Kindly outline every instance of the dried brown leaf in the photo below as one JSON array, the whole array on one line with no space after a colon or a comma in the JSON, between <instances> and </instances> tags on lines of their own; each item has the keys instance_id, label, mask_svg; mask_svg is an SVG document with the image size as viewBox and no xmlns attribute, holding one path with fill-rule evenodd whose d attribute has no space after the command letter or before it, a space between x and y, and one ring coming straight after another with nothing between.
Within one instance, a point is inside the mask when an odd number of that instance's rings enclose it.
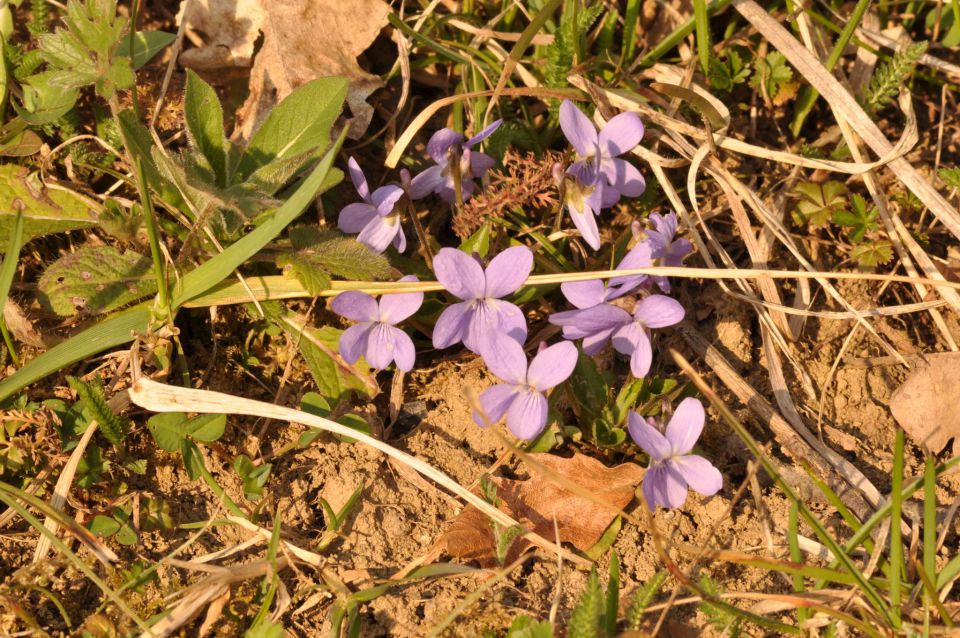
<instances>
[{"instance_id":1,"label":"dried brown leaf","mask_svg":"<svg viewBox=\"0 0 960 638\"><path fill-rule=\"evenodd\" d=\"M348 138L357 139L368 128L374 112L365 99L383 84L380 78L365 71L357 63L357 56L367 49L387 22L390 6L382 0L259 0L260 8L266 13L262 26L264 38L262 48L256 55L251 73L249 97L238 113L238 136L248 140L273 106L302 84L319 77L336 76L349 79L347 102L354 117L350 120Z\"/></svg>"},{"instance_id":2,"label":"dried brown leaf","mask_svg":"<svg viewBox=\"0 0 960 638\"><path fill-rule=\"evenodd\" d=\"M491 478L497 489L497 496L501 499L500 509L532 531L545 538L555 539L554 519L557 526L560 541L570 543L583 552L596 544L615 517L614 509L573 493L546 476L537 474L526 480ZM532 458L615 508L622 509L633 499L636 487L643 477L644 469L632 462L609 468L596 459L580 454L567 458L546 454L533 454ZM488 516L469 506L453 522L437 543L451 555L464 560L476 560L485 565L492 564L495 553L494 535ZM514 542L507 555L507 562L511 562L532 545L522 537Z\"/></svg>"},{"instance_id":3,"label":"dried brown leaf","mask_svg":"<svg viewBox=\"0 0 960 638\"><path fill-rule=\"evenodd\" d=\"M232 67L251 67L255 43L259 36L265 14L260 0L183 0L178 15L178 24L186 20L188 28L203 33L205 46L184 51L177 60L185 67L203 70L214 70Z\"/></svg>"},{"instance_id":4,"label":"dried brown leaf","mask_svg":"<svg viewBox=\"0 0 960 638\"><path fill-rule=\"evenodd\" d=\"M960 375L956 374L960 366L960 353L952 352L926 355L917 361L904 383L891 394L890 409L898 423L916 442L925 446L935 453L941 451L954 437L954 454L960 453L960 414L955 405L956 396L960 393Z\"/></svg>"},{"instance_id":5,"label":"dried brown leaf","mask_svg":"<svg viewBox=\"0 0 960 638\"><path fill-rule=\"evenodd\" d=\"M20 307L13 299L7 298L3 310L3 318L13 337L19 341L28 345L41 348L46 346L43 336L38 332Z\"/></svg>"}]
</instances>

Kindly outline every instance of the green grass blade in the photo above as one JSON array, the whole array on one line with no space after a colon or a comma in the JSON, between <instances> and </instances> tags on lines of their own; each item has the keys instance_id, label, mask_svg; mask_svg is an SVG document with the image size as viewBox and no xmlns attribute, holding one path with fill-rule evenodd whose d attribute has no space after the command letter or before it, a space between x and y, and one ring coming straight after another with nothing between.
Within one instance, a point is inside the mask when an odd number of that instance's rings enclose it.
<instances>
[{"instance_id":1,"label":"green grass blade","mask_svg":"<svg viewBox=\"0 0 960 638\"><path fill-rule=\"evenodd\" d=\"M641 0L628 0L627 3L624 16L623 39L621 49L621 66L625 66L626 61L633 59L635 53L636 35L641 6Z\"/></svg>"},{"instance_id":2,"label":"green grass blade","mask_svg":"<svg viewBox=\"0 0 960 638\"><path fill-rule=\"evenodd\" d=\"M71 364L88 358L103 351L128 343L133 340L135 333L145 333L149 328L151 317L149 303L144 303L114 315L83 331L38 356L15 373L0 382L0 402L4 401L27 386Z\"/></svg>"},{"instance_id":3,"label":"green grass blade","mask_svg":"<svg viewBox=\"0 0 960 638\"><path fill-rule=\"evenodd\" d=\"M925 574L924 581L934 582L936 578L937 530L937 507L935 459L929 452L925 455L923 493L923 532L922 536L923 548L923 570Z\"/></svg>"},{"instance_id":4,"label":"green grass blade","mask_svg":"<svg viewBox=\"0 0 960 638\"><path fill-rule=\"evenodd\" d=\"M695 29L695 18L691 17L678 27L668 36L642 58L639 65L642 69L652 65L674 48ZM707 5L706 10L708 15L712 15L728 6L732 0L714 0Z\"/></svg>"},{"instance_id":5,"label":"green grass blade","mask_svg":"<svg viewBox=\"0 0 960 638\"><path fill-rule=\"evenodd\" d=\"M788 541L791 560L797 563L803 563L803 557L799 545L799 509L797 503L792 503L789 511L788 530ZM795 592L801 593L805 591L804 582L804 575L800 574L795 574L792 579ZM798 625L802 625L809 617L809 610L802 607L797 607L797 621Z\"/></svg>"},{"instance_id":6,"label":"green grass blade","mask_svg":"<svg viewBox=\"0 0 960 638\"><path fill-rule=\"evenodd\" d=\"M15 274L23 239L23 233L24 223L22 211L18 211L14 223L14 227L9 239L0 269L0 329L7 348L15 365L19 367L20 363L17 353L3 316L3 312Z\"/></svg>"},{"instance_id":7,"label":"green grass blade","mask_svg":"<svg viewBox=\"0 0 960 638\"><path fill-rule=\"evenodd\" d=\"M901 625L901 611L902 603L901 580L905 573L903 566L903 556L902 533L900 522L902 511L902 489L904 466L904 432L902 428L896 427L892 477L890 546L889 557L890 567L890 597L892 605L892 622L894 627L899 629Z\"/></svg>"},{"instance_id":8,"label":"green grass blade","mask_svg":"<svg viewBox=\"0 0 960 638\"><path fill-rule=\"evenodd\" d=\"M694 0L694 14L696 34L697 49L701 67L704 74L709 74L710 62L712 50L711 39L709 30L708 13L706 0Z\"/></svg>"},{"instance_id":9,"label":"green grass blade","mask_svg":"<svg viewBox=\"0 0 960 638\"><path fill-rule=\"evenodd\" d=\"M188 301L206 292L230 276L236 268L245 262L279 234L306 209L327 181L327 176L346 135L346 128L339 138L326 153L317 166L283 205L265 222L217 255L189 273L183 279L182 286L174 297L172 303L174 308L178 308Z\"/></svg>"},{"instance_id":10,"label":"green grass blade","mask_svg":"<svg viewBox=\"0 0 960 638\"><path fill-rule=\"evenodd\" d=\"M828 71L832 71L835 67L854 34L862 19L864 14L869 6L871 0L859 0L840 34L824 65ZM808 115L819 97L819 93L816 89L811 87L809 91L805 92L795 108L796 114L790 128L793 135L797 137Z\"/></svg>"}]
</instances>

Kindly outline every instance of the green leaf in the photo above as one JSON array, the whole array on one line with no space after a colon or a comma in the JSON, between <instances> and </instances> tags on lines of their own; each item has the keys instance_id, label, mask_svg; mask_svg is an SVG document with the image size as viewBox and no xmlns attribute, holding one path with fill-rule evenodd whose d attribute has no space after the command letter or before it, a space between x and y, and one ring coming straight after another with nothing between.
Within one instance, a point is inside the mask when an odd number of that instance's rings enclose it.
<instances>
[{"instance_id":1,"label":"green leaf","mask_svg":"<svg viewBox=\"0 0 960 638\"><path fill-rule=\"evenodd\" d=\"M796 90L793 80L793 72L787 63L786 57L778 51L772 51L765 56L756 60L756 69L750 84L758 88L763 87L766 93L772 100L781 101L787 97L792 97Z\"/></svg>"},{"instance_id":2,"label":"green leaf","mask_svg":"<svg viewBox=\"0 0 960 638\"><path fill-rule=\"evenodd\" d=\"M659 592L666 580L667 574L666 570L661 569L649 580L637 589L626 615L627 628L632 631L639 631L643 621L644 613L654 598Z\"/></svg>"},{"instance_id":3,"label":"green leaf","mask_svg":"<svg viewBox=\"0 0 960 638\"><path fill-rule=\"evenodd\" d=\"M201 414L189 420L186 424L185 430L188 435L196 440L204 442L212 442L220 439L225 431L226 421L226 415L222 414Z\"/></svg>"},{"instance_id":4,"label":"green leaf","mask_svg":"<svg viewBox=\"0 0 960 638\"><path fill-rule=\"evenodd\" d=\"M850 228L850 239L855 242L861 241L866 233L878 230L879 226L877 222L878 210L875 206L869 206L862 196L855 194L851 200L851 210L835 210L833 214L833 221L838 224Z\"/></svg>"},{"instance_id":5,"label":"green leaf","mask_svg":"<svg viewBox=\"0 0 960 638\"><path fill-rule=\"evenodd\" d=\"M846 208L846 188L843 183L831 180L820 184L813 182L804 182L797 185L794 191L801 197L793 214L795 221L816 226L824 225L832 219L834 212Z\"/></svg>"},{"instance_id":6,"label":"green leaf","mask_svg":"<svg viewBox=\"0 0 960 638\"><path fill-rule=\"evenodd\" d=\"M268 479L272 468L272 464L267 463L256 466L253 463L246 455L242 454L235 458L233 466L235 470L242 479L244 496L249 500L254 501L262 497L264 487Z\"/></svg>"},{"instance_id":7,"label":"green leaf","mask_svg":"<svg viewBox=\"0 0 960 638\"><path fill-rule=\"evenodd\" d=\"M538 621L527 616L520 616L514 620L508 629L506 638L553 638L554 634L552 624L547 621Z\"/></svg>"},{"instance_id":8,"label":"green leaf","mask_svg":"<svg viewBox=\"0 0 960 638\"><path fill-rule=\"evenodd\" d=\"M950 186L956 189L960 189L960 167L952 167L948 168L941 168L938 172L939 177Z\"/></svg>"},{"instance_id":9,"label":"green leaf","mask_svg":"<svg viewBox=\"0 0 960 638\"><path fill-rule=\"evenodd\" d=\"M855 260L861 268L872 269L878 265L886 263L893 259L893 249L891 243L886 240L876 240L871 242L866 243L856 246L852 249L850 254L851 258Z\"/></svg>"},{"instance_id":10,"label":"green leaf","mask_svg":"<svg viewBox=\"0 0 960 638\"><path fill-rule=\"evenodd\" d=\"M74 377L68 377L67 379L71 387L77 394L79 399L90 419L95 420L99 423L100 430L111 444L120 447L129 429L129 422L116 414L109 406L99 383L89 383Z\"/></svg>"},{"instance_id":11,"label":"green leaf","mask_svg":"<svg viewBox=\"0 0 960 638\"><path fill-rule=\"evenodd\" d=\"M475 232L461 243L460 249L468 254L477 253L480 257L485 258L489 250L492 226L490 222L486 222Z\"/></svg>"},{"instance_id":12,"label":"green leaf","mask_svg":"<svg viewBox=\"0 0 960 638\"><path fill-rule=\"evenodd\" d=\"M218 97L214 89L191 70L188 69L184 101L184 114L187 134L190 142L206 159L214 172L217 185L226 186L226 142L224 134L223 111Z\"/></svg>"},{"instance_id":13,"label":"green leaf","mask_svg":"<svg viewBox=\"0 0 960 638\"><path fill-rule=\"evenodd\" d=\"M330 287L330 274L311 257L298 252L278 255L276 262L286 276L294 278L300 282L308 293L313 296L318 296Z\"/></svg>"},{"instance_id":14,"label":"green leaf","mask_svg":"<svg viewBox=\"0 0 960 638\"><path fill-rule=\"evenodd\" d=\"M121 253L111 245L84 246L75 252L65 255L48 267L39 280L39 300L43 306L62 316L71 316L81 312L88 315L104 313L157 292L157 288L150 259L132 251Z\"/></svg>"},{"instance_id":15,"label":"green leaf","mask_svg":"<svg viewBox=\"0 0 960 638\"><path fill-rule=\"evenodd\" d=\"M169 452L174 452L180 449L181 443L185 438L186 434L185 424L187 419L186 415L180 412L157 413L148 419L147 426L157 445L162 449Z\"/></svg>"},{"instance_id":16,"label":"green leaf","mask_svg":"<svg viewBox=\"0 0 960 638\"><path fill-rule=\"evenodd\" d=\"M177 451L188 436L203 442L210 442L218 440L223 434L226 422L226 416L222 414L204 414L188 419L184 413L176 412L155 414L147 420L148 428L157 444L161 449L171 452Z\"/></svg>"},{"instance_id":17,"label":"green leaf","mask_svg":"<svg viewBox=\"0 0 960 638\"><path fill-rule=\"evenodd\" d=\"M121 527L121 523L112 517L100 514L97 514L90 523L88 528L95 536L103 538L111 536L117 533Z\"/></svg>"},{"instance_id":18,"label":"green leaf","mask_svg":"<svg viewBox=\"0 0 960 638\"><path fill-rule=\"evenodd\" d=\"M176 40L176 34L159 31L138 31L134 34L129 34L119 43L118 52L126 55L130 50L130 41L133 36L133 50L132 65L135 70L140 68L161 51Z\"/></svg>"},{"instance_id":19,"label":"green leaf","mask_svg":"<svg viewBox=\"0 0 960 638\"><path fill-rule=\"evenodd\" d=\"M244 634L244 638L284 638L286 635L282 626L275 623L265 616L258 619Z\"/></svg>"},{"instance_id":20,"label":"green leaf","mask_svg":"<svg viewBox=\"0 0 960 638\"><path fill-rule=\"evenodd\" d=\"M319 153L326 149L329 143L330 132L345 99L348 84L346 79L329 77L316 79L297 88L273 109L267 118L254 134L241 157L237 172L241 179L252 174L255 170L272 162L300 155L308 152Z\"/></svg>"},{"instance_id":21,"label":"green leaf","mask_svg":"<svg viewBox=\"0 0 960 638\"><path fill-rule=\"evenodd\" d=\"M19 107L14 101L13 106L21 118L33 126L41 126L55 122L68 113L75 105L79 96L79 90L56 85L51 81L55 72L47 71L28 77L21 85L23 92L23 104Z\"/></svg>"},{"instance_id":22,"label":"green leaf","mask_svg":"<svg viewBox=\"0 0 960 638\"><path fill-rule=\"evenodd\" d=\"M350 391L356 391L362 396L369 396L374 385L368 367L362 359L353 365L347 363L338 355L338 343L342 330L328 326L319 329L305 328L299 336L294 331L291 336L298 344L318 388L319 393L335 402ZM290 326L285 320L280 326L290 332Z\"/></svg>"},{"instance_id":23,"label":"green leaf","mask_svg":"<svg viewBox=\"0 0 960 638\"><path fill-rule=\"evenodd\" d=\"M39 236L94 226L97 222L97 216L91 204L81 196L65 190L46 189L36 174L31 174L27 168L13 164L0 165L0 237L7 238L12 231L18 209L23 212L24 232L24 242ZM0 242L0 250L5 250L5 242Z\"/></svg>"},{"instance_id":24,"label":"green leaf","mask_svg":"<svg viewBox=\"0 0 960 638\"><path fill-rule=\"evenodd\" d=\"M571 614L567 630L568 638L600 638L601 632L600 622L603 609L603 601L602 590L595 566L591 571L584 591L578 603Z\"/></svg>"},{"instance_id":25,"label":"green leaf","mask_svg":"<svg viewBox=\"0 0 960 638\"><path fill-rule=\"evenodd\" d=\"M335 144L331 147L318 165L289 199L266 221L234 243L221 253L187 274L183 279L182 287L172 303L177 307L212 288L231 275L234 269L251 257L290 224L314 199L321 187L333 187L328 179L332 164L345 136L346 128Z\"/></svg>"},{"instance_id":26,"label":"green leaf","mask_svg":"<svg viewBox=\"0 0 960 638\"><path fill-rule=\"evenodd\" d=\"M180 448L184 463L184 467L191 481L195 481L203 475L205 471L205 464L202 454L196 444L187 439L181 440Z\"/></svg>"},{"instance_id":27,"label":"green leaf","mask_svg":"<svg viewBox=\"0 0 960 638\"><path fill-rule=\"evenodd\" d=\"M277 259L278 266L285 267L287 276L295 276L311 294L318 295L329 287L329 274L352 280L373 281L397 278L398 272L391 267L387 259L353 238L334 233L325 233L314 227L300 227L291 230L290 235L295 252L281 254Z\"/></svg>"}]
</instances>

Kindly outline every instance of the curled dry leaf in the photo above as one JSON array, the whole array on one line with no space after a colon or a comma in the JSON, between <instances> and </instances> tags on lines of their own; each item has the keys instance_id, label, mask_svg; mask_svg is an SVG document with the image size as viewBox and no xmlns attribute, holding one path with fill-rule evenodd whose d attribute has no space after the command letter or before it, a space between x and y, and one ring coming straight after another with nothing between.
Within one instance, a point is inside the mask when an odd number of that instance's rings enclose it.
<instances>
[{"instance_id":1,"label":"curled dry leaf","mask_svg":"<svg viewBox=\"0 0 960 638\"><path fill-rule=\"evenodd\" d=\"M547 476L535 473L529 480L494 478L501 509L528 529L547 539L555 539L554 519L562 542L569 542L582 552L596 544L615 517L615 510L573 493ZM596 459L580 454L567 458L546 454L533 454L532 458L591 493L599 500L621 510L633 499L636 487L642 479L645 470L638 465L629 462L609 469ZM486 567L494 563L495 543L492 527L487 516L473 507L467 507L454 521L435 546L460 559L476 560ZM529 541L519 537L510 548L506 560L510 563L532 545Z\"/></svg>"},{"instance_id":2,"label":"curled dry leaf","mask_svg":"<svg viewBox=\"0 0 960 638\"><path fill-rule=\"evenodd\" d=\"M35 328L29 319L17 303L12 298L7 298L3 310L3 318L13 337L22 343L32 346L41 348L46 347L47 344L44 338Z\"/></svg>"},{"instance_id":3,"label":"curled dry leaf","mask_svg":"<svg viewBox=\"0 0 960 638\"><path fill-rule=\"evenodd\" d=\"M956 374L960 366L960 353L951 353L926 354L923 358L918 358L906 380L891 396L890 408L894 417L909 436L935 453L941 451L953 437L954 441L953 454L960 454L960 414L955 405L956 398L960 391L960 375Z\"/></svg>"},{"instance_id":4,"label":"curled dry leaf","mask_svg":"<svg viewBox=\"0 0 960 638\"><path fill-rule=\"evenodd\" d=\"M390 6L381 0L258 0L265 14L262 25L263 45L255 58L251 73L249 97L238 113L238 137L248 140L273 106L302 84L319 77L338 76L349 80L347 102L354 117L349 122L348 138L358 139L367 128L374 112L365 99L383 84L380 78L365 71L357 63L357 56L367 49L387 22Z\"/></svg>"},{"instance_id":5,"label":"curled dry leaf","mask_svg":"<svg viewBox=\"0 0 960 638\"><path fill-rule=\"evenodd\" d=\"M265 13L261 0L183 0L177 17L178 25L185 20L189 29L203 33L205 46L186 50L179 57L179 62L185 67L201 70L215 70L230 67L251 67L255 43L260 34Z\"/></svg>"}]
</instances>

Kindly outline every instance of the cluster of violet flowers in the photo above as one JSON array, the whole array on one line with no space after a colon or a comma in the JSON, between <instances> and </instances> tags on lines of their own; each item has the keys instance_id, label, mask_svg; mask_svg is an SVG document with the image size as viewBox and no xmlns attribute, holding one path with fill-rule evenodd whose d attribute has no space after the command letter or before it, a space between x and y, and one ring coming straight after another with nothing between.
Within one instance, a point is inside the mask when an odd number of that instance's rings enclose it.
<instances>
[{"instance_id":1,"label":"cluster of violet flowers","mask_svg":"<svg viewBox=\"0 0 960 638\"><path fill-rule=\"evenodd\" d=\"M530 361L523 348L528 334L525 313L507 298L521 288L533 269L533 252L524 245L513 245L486 262L455 248L442 248L433 258L434 275L445 291L460 300L444 308L431 333L434 348L445 349L460 343L481 357L490 371L502 381L482 392L472 418L482 427L505 418L508 429L520 439L535 440L547 426L549 414L548 392L570 378L578 359L577 340L586 355L596 355L607 345L629 357L631 374L644 379L653 364L652 331L680 323L685 313L682 304L668 296L671 287L666 277L628 274L608 280L564 282L560 290L574 309L553 313L548 322L561 327L564 340L549 346L542 342ZM349 173L362 202L347 205L340 212L338 224L344 233L358 233L357 239L379 253L391 245L401 253L407 246L399 216L404 197L414 200L434 194L449 203L470 199L495 160L474 148L502 124L499 119L470 139L446 127L435 133L426 146L434 164L413 178L401 172L402 185L389 184L372 191L355 159L348 160ZM560 126L576 154L569 166L555 165L553 172L565 207L585 242L595 250L602 246L595 217L624 197L637 197L646 189L643 177L633 165L620 157L639 144L645 129L636 113L619 113L599 131L570 100L560 106ZM690 453L702 430L705 418L702 403L689 397L680 404L663 431L659 422L632 411L627 427L632 439L651 457L642 487L648 506L679 507L685 501L688 487L709 496L723 487L720 472L704 458ZM362 357L378 371L393 363L405 373L414 368L415 348L410 336L396 326L417 312L425 299L422 292L387 294L378 301L366 292L352 291L339 294L330 305L333 311L355 323L341 334L339 352L351 365ZM659 265L679 266L693 248L686 239L676 239L677 221L674 214L648 216L653 228L633 227L636 242L616 267L623 270ZM404 276L402 282L417 282L415 276Z\"/></svg>"}]
</instances>

